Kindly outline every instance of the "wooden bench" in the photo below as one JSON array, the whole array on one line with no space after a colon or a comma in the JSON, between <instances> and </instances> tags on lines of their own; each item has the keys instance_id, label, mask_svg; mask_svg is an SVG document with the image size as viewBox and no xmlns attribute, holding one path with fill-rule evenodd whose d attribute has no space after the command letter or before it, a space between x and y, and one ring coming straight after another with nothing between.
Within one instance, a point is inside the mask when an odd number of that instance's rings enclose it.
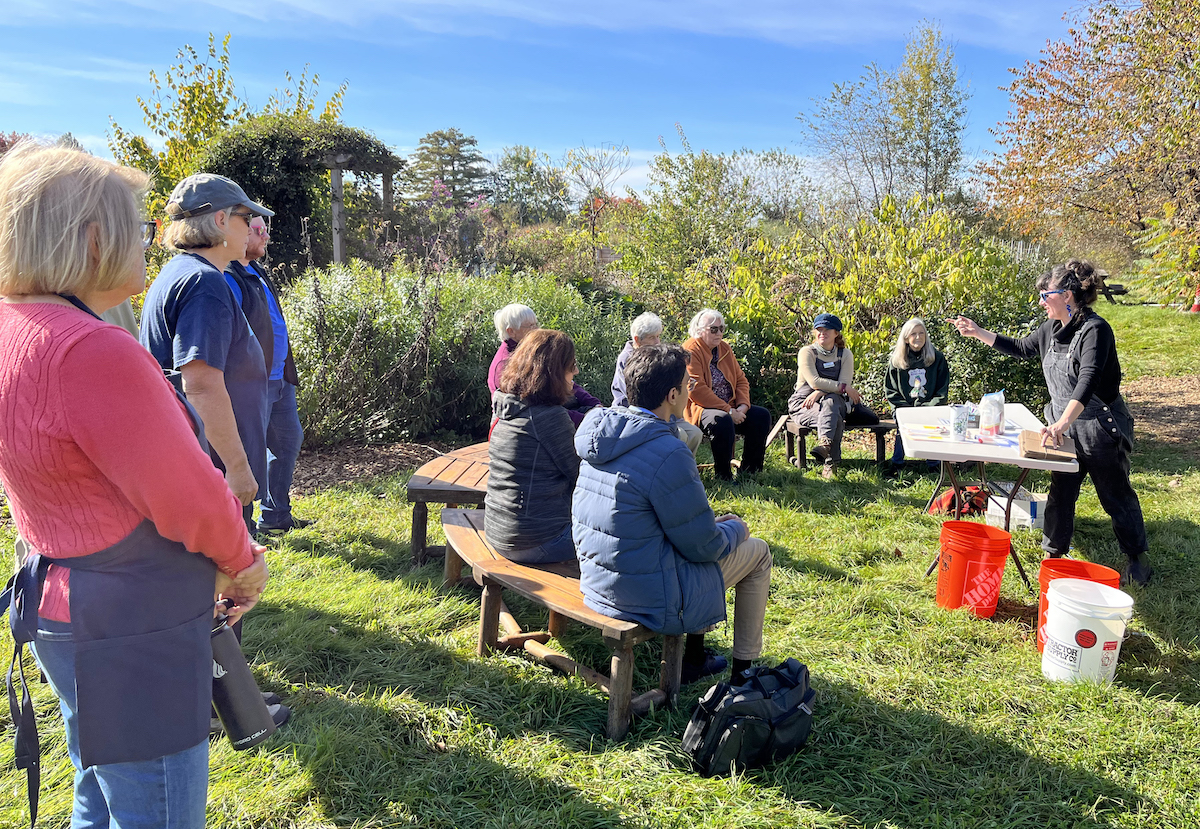
<instances>
[{"instance_id":1,"label":"wooden bench","mask_svg":"<svg viewBox=\"0 0 1200 829\"><path fill-rule=\"evenodd\" d=\"M454 508L462 504L482 505L485 498L489 471L488 460L489 443L485 442L452 451L426 463L413 474L406 487L408 500L413 506L410 547L414 566L422 566L431 552L427 547L428 503L441 503Z\"/></svg>"},{"instance_id":2,"label":"wooden bench","mask_svg":"<svg viewBox=\"0 0 1200 829\"><path fill-rule=\"evenodd\" d=\"M474 581L483 588L477 651L482 657L498 649L521 650L604 691L609 697L606 735L614 741L626 737L633 714L643 715L654 706L675 706L680 691L684 636L664 636L663 641L659 687L633 698L634 646L661 635L640 625L607 617L585 606L579 587L578 565L575 561L554 565L525 565L509 561L498 554L484 537L483 510L444 510L441 515L447 542L445 571L448 584L458 584L463 561L471 566ZM546 646L549 639L561 637L568 618L597 629L612 652L610 674L606 676ZM502 590L509 589L549 609L548 631L523 632L503 603Z\"/></svg>"},{"instance_id":3,"label":"wooden bench","mask_svg":"<svg viewBox=\"0 0 1200 829\"><path fill-rule=\"evenodd\" d=\"M806 438L816 430L799 426L786 414L779 418L766 439L768 446L781 432L785 433L787 458L789 463L803 469L807 467ZM886 436L896 429L894 420L880 420L878 424L846 425L845 431L869 431L874 433L876 445L876 463L882 465L887 459ZM796 445L799 441L799 453Z\"/></svg>"}]
</instances>

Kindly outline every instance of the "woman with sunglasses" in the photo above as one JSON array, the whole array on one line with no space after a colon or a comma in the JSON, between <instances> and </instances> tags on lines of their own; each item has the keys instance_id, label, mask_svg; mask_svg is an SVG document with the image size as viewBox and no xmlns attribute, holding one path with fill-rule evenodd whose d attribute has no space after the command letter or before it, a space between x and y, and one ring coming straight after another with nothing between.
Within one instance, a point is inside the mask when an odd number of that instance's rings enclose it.
<instances>
[{"instance_id":1,"label":"woman with sunglasses","mask_svg":"<svg viewBox=\"0 0 1200 829\"><path fill-rule=\"evenodd\" d=\"M153 239L154 224L141 222L140 205L149 180L143 173L75 151L22 143L0 160L0 394L0 476L24 550L9 610L14 639L28 643L59 701L74 778L73 827L148 826L188 829L204 827L208 770L214 597L234 599L234 619L255 604L268 576L263 548L252 543L242 520L240 506L202 447L203 434L192 411L136 339L97 316L145 289L144 251ZM31 775L31 805L36 816L37 745L32 709L15 715L17 761Z\"/></svg>"},{"instance_id":2,"label":"woman with sunglasses","mask_svg":"<svg viewBox=\"0 0 1200 829\"><path fill-rule=\"evenodd\" d=\"M252 218L275 214L250 200L239 185L225 177L204 173L188 177L177 184L167 202L168 223L163 244L179 252L162 269L147 293L143 307L140 340L166 372L179 372L183 390L201 417L215 460L240 503L250 532L254 534L253 503L267 475L268 371L262 349L224 275L232 262L245 258Z\"/></svg>"},{"instance_id":3,"label":"woman with sunglasses","mask_svg":"<svg viewBox=\"0 0 1200 829\"><path fill-rule=\"evenodd\" d=\"M1041 429L1043 445L1059 447L1065 434L1076 442L1078 473L1052 472L1042 545L1049 557L1060 557L1068 553L1074 528L1075 507L1083 480L1090 474L1102 506L1111 518L1116 540L1128 560L1121 583L1148 584L1153 572L1148 559L1148 545L1140 503L1130 481L1130 454L1133 444L1133 419L1120 392L1121 371L1111 327L1092 309L1101 280L1089 262L1072 260L1051 269L1037 281L1041 305L1049 318L1033 333L1019 341L982 328L965 316L950 320L961 335L975 338L1005 354L1023 359L1040 357L1051 400L1044 411L1048 425Z\"/></svg>"},{"instance_id":4,"label":"woman with sunglasses","mask_svg":"<svg viewBox=\"0 0 1200 829\"><path fill-rule=\"evenodd\" d=\"M720 480L732 481L732 459L734 454L736 434L743 434L745 443L739 477L756 473L763 468L767 435L770 429L771 419L768 409L751 404L749 384L734 355L731 346L724 338L726 327L724 318L718 311L707 308L697 313L689 323L689 338L681 346L691 354L688 370L691 382L685 418L702 429L710 440L714 462L714 472Z\"/></svg>"}]
</instances>

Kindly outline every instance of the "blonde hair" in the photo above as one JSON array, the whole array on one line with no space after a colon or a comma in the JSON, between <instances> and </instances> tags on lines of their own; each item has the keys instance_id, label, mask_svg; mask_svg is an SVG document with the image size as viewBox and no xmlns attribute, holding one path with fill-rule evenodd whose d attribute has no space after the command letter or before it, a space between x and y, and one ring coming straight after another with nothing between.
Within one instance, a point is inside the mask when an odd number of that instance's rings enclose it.
<instances>
[{"instance_id":1,"label":"blonde hair","mask_svg":"<svg viewBox=\"0 0 1200 829\"><path fill-rule=\"evenodd\" d=\"M110 290L124 284L143 259L141 201L150 181L146 174L75 150L46 146L24 140L0 159L0 295L24 295L48 293L75 294L89 290Z\"/></svg>"},{"instance_id":2,"label":"blonde hair","mask_svg":"<svg viewBox=\"0 0 1200 829\"><path fill-rule=\"evenodd\" d=\"M164 234L163 242L164 246L178 251L182 251L214 247L224 241L226 236L216 223L217 213L225 212L227 221L230 208L197 216L175 218L168 224Z\"/></svg>"},{"instance_id":3,"label":"blonde hair","mask_svg":"<svg viewBox=\"0 0 1200 829\"><path fill-rule=\"evenodd\" d=\"M908 368L908 357L909 349L906 341L909 335L919 326L926 330L926 341L921 355L925 367L931 366L936 358L935 351L928 334L928 329L922 319L914 317L908 320L902 327L890 357L890 362L892 366L898 369Z\"/></svg>"}]
</instances>

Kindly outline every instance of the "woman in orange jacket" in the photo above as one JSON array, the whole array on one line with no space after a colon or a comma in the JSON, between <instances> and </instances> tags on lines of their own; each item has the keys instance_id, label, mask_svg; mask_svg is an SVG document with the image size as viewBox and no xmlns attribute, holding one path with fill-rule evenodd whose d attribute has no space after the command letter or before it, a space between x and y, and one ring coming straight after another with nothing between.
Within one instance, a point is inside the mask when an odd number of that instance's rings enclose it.
<instances>
[{"instance_id":1,"label":"woman in orange jacket","mask_svg":"<svg viewBox=\"0 0 1200 829\"><path fill-rule=\"evenodd\" d=\"M689 364L690 390L685 416L688 421L700 427L710 440L716 475L723 480L732 480L731 462L735 451L735 434L743 434L745 442L739 476L756 473L763 468L767 435L770 429L771 416L767 409L751 404L748 382L724 336L726 329L724 318L718 311L706 308L695 315L689 325L690 338L682 344L692 357Z\"/></svg>"}]
</instances>

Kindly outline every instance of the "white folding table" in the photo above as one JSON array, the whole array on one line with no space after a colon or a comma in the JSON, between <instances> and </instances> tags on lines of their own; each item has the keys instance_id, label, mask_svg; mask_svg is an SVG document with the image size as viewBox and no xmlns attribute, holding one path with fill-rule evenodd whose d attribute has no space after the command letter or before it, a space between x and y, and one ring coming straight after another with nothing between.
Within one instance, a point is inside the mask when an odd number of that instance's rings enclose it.
<instances>
[{"instance_id":1,"label":"white folding table","mask_svg":"<svg viewBox=\"0 0 1200 829\"><path fill-rule=\"evenodd\" d=\"M956 509L962 502L964 484L959 481L954 467L956 463L977 463L982 487L989 498L993 498L987 487L985 464L994 463L1018 466L1020 472L1004 503L1004 530L1010 531L1012 502L1032 469L1068 472L1078 472L1077 461L1056 461L1021 457L1017 440L1020 430L1038 431L1045 424L1021 403L1005 403L1006 433L1001 439L993 442L981 441L972 429L966 441L950 440L948 426L952 412L952 406L928 406L906 407L895 410L897 427L907 457L941 461L939 478L926 509L933 503L947 479L954 491ZM1027 588L1032 586L1014 549L1010 544L1010 554ZM932 574L940 557L940 551L925 575ZM936 427L947 426L945 436L939 433Z\"/></svg>"}]
</instances>

